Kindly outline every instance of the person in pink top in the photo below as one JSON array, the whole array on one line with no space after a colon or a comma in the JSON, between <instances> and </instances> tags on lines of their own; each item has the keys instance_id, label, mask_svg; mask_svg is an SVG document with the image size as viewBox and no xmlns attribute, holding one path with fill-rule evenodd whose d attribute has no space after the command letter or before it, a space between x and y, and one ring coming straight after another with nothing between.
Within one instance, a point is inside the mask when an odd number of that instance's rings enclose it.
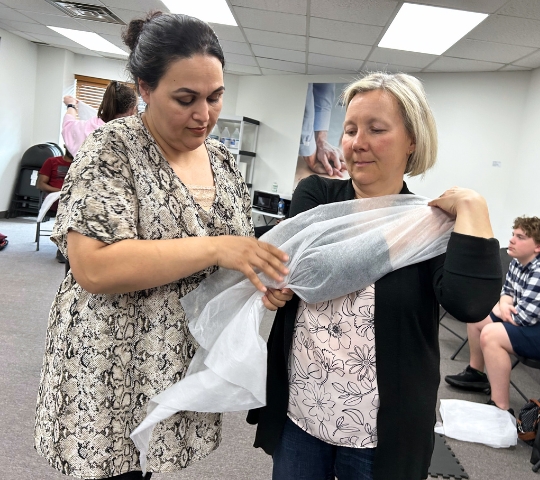
<instances>
[{"instance_id":1,"label":"person in pink top","mask_svg":"<svg viewBox=\"0 0 540 480\"><path fill-rule=\"evenodd\" d=\"M136 113L137 105L137 97L134 90L128 86L116 81L111 81L108 85L96 116L86 120L81 120L77 118L77 106L79 102L74 96L65 96L63 100L67 110L63 120L62 129L62 133L67 149L75 156L87 136L95 130L111 120L132 115Z\"/></svg>"}]
</instances>

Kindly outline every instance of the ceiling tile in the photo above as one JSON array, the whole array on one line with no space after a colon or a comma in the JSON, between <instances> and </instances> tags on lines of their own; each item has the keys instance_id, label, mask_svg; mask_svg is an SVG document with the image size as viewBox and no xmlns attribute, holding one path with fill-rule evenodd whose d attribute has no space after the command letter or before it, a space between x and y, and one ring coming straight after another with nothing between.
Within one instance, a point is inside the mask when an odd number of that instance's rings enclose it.
<instances>
[{"instance_id":1,"label":"ceiling tile","mask_svg":"<svg viewBox=\"0 0 540 480\"><path fill-rule=\"evenodd\" d=\"M35 42L39 42L39 40L33 36L24 32L12 31L11 33L15 34L30 41ZM1 29L1 24L0 27Z\"/></svg>"},{"instance_id":2,"label":"ceiling tile","mask_svg":"<svg viewBox=\"0 0 540 480\"><path fill-rule=\"evenodd\" d=\"M231 0L231 4L235 6L266 10L278 12L295 14L306 15L307 7L307 0Z\"/></svg>"},{"instance_id":3,"label":"ceiling tile","mask_svg":"<svg viewBox=\"0 0 540 480\"><path fill-rule=\"evenodd\" d=\"M514 65L507 65L503 67L498 71L528 71L532 69L529 67L525 67Z\"/></svg>"},{"instance_id":4,"label":"ceiling tile","mask_svg":"<svg viewBox=\"0 0 540 480\"><path fill-rule=\"evenodd\" d=\"M286 48L296 50L305 51L306 45L306 41L305 36L292 35L244 28L244 32L250 43L258 45L264 45L279 48Z\"/></svg>"},{"instance_id":5,"label":"ceiling tile","mask_svg":"<svg viewBox=\"0 0 540 480\"><path fill-rule=\"evenodd\" d=\"M400 65L406 65L419 68L424 68L437 58L437 55L433 55L399 50L377 47L376 47L370 56L368 60L380 63L386 63Z\"/></svg>"},{"instance_id":6,"label":"ceiling tile","mask_svg":"<svg viewBox=\"0 0 540 480\"><path fill-rule=\"evenodd\" d=\"M169 11L165 5L159 0L104 0L102 3L109 7L116 7L128 10L140 11L145 13L149 12L153 10L157 10L165 12Z\"/></svg>"},{"instance_id":7,"label":"ceiling tile","mask_svg":"<svg viewBox=\"0 0 540 480\"><path fill-rule=\"evenodd\" d=\"M308 64L315 66L322 66L330 68L340 69L348 71L355 71L359 70L362 65L363 60L356 60L319 54L315 53L309 53L308 58Z\"/></svg>"},{"instance_id":8,"label":"ceiling tile","mask_svg":"<svg viewBox=\"0 0 540 480\"><path fill-rule=\"evenodd\" d=\"M6 6L13 8L17 10L25 11L29 11L48 14L58 14L60 10L43 0L2 0L1 3Z\"/></svg>"},{"instance_id":9,"label":"ceiling tile","mask_svg":"<svg viewBox=\"0 0 540 480\"><path fill-rule=\"evenodd\" d=\"M14 21L29 22L34 23L33 19L28 14L24 14L17 11L8 7L0 7L0 19Z\"/></svg>"},{"instance_id":10,"label":"ceiling tile","mask_svg":"<svg viewBox=\"0 0 540 480\"><path fill-rule=\"evenodd\" d=\"M283 49L265 46L253 45L252 48L254 53L257 57L261 57L294 62L301 63L305 63L305 52L294 50Z\"/></svg>"},{"instance_id":11,"label":"ceiling tile","mask_svg":"<svg viewBox=\"0 0 540 480\"><path fill-rule=\"evenodd\" d=\"M335 56L346 58L359 59L361 60L366 59L370 52L372 47L364 45L341 42L310 37L309 42L309 52Z\"/></svg>"},{"instance_id":12,"label":"ceiling tile","mask_svg":"<svg viewBox=\"0 0 540 480\"><path fill-rule=\"evenodd\" d=\"M124 27L123 25L114 24L103 22L94 21L88 20L76 20L82 27L81 29L88 31L93 32L100 34L105 34L117 36L120 36Z\"/></svg>"},{"instance_id":13,"label":"ceiling tile","mask_svg":"<svg viewBox=\"0 0 540 480\"><path fill-rule=\"evenodd\" d=\"M45 26L40 24L34 23L19 22L6 20L3 20L2 23L7 26L9 26L11 30L15 30L28 33L32 35L36 33L47 35L52 33L53 31Z\"/></svg>"},{"instance_id":14,"label":"ceiling tile","mask_svg":"<svg viewBox=\"0 0 540 480\"><path fill-rule=\"evenodd\" d=\"M355 73L357 72L353 70L344 70L336 68L316 65L308 65L308 74L313 75L336 74L347 74L349 75Z\"/></svg>"},{"instance_id":15,"label":"ceiling tile","mask_svg":"<svg viewBox=\"0 0 540 480\"><path fill-rule=\"evenodd\" d=\"M124 43L121 37L115 35L101 34L99 35L118 47L125 51L127 53L129 53L129 49Z\"/></svg>"},{"instance_id":16,"label":"ceiling tile","mask_svg":"<svg viewBox=\"0 0 540 480\"><path fill-rule=\"evenodd\" d=\"M382 32L382 28L377 26L363 25L354 23L310 17L310 36L313 37L367 45L371 45L375 43Z\"/></svg>"},{"instance_id":17,"label":"ceiling tile","mask_svg":"<svg viewBox=\"0 0 540 480\"><path fill-rule=\"evenodd\" d=\"M391 0L311 0L310 14L315 17L323 18L370 25L385 26L388 21L391 17L399 2Z\"/></svg>"},{"instance_id":18,"label":"ceiling tile","mask_svg":"<svg viewBox=\"0 0 540 480\"><path fill-rule=\"evenodd\" d=\"M499 14L517 17L527 18L540 20L540 3L536 0L510 0L500 11L496 12Z\"/></svg>"},{"instance_id":19,"label":"ceiling tile","mask_svg":"<svg viewBox=\"0 0 540 480\"><path fill-rule=\"evenodd\" d=\"M483 13L488 13L490 14L495 12L509 0L406 0L410 3L416 3L435 6L458 9L467 11Z\"/></svg>"},{"instance_id":20,"label":"ceiling tile","mask_svg":"<svg viewBox=\"0 0 540 480\"><path fill-rule=\"evenodd\" d=\"M244 42L238 42L226 40L220 40L220 43L224 52L231 53L235 53L245 55L251 55L252 53L250 49L248 44Z\"/></svg>"},{"instance_id":21,"label":"ceiling tile","mask_svg":"<svg viewBox=\"0 0 540 480\"><path fill-rule=\"evenodd\" d=\"M300 15L266 11L262 15L260 10L241 7L236 7L235 10L237 16L243 27L252 28L283 33L304 35L306 32L306 16Z\"/></svg>"},{"instance_id":22,"label":"ceiling tile","mask_svg":"<svg viewBox=\"0 0 540 480\"><path fill-rule=\"evenodd\" d=\"M59 15L53 15L43 14L32 12L26 12L26 15L35 21L44 25L79 30L83 30L81 24L71 17L63 15L59 11Z\"/></svg>"},{"instance_id":23,"label":"ceiling tile","mask_svg":"<svg viewBox=\"0 0 540 480\"><path fill-rule=\"evenodd\" d=\"M300 63L296 63L278 60L269 59L263 58L258 57L257 60L261 68L263 67L278 70L288 71L301 74L305 74L305 65Z\"/></svg>"},{"instance_id":24,"label":"ceiling tile","mask_svg":"<svg viewBox=\"0 0 540 480\"><path fill-rule=\"evenodd\" d=\"M495 15L489 17L467 35L467 38L517 45L535 47L540 47L540 20L534 20L507 16Z\"/></svg>"},{"instance_id":25,"label":"ceiling tile","mask_svg":"<svg viewBox=\"0 0 540 480\"><path fill-rule=\"evenodd\" d=\"M253 66L258 67L257 63L252 55L242 55L231 53L225 53L225 60L226 64L230 62L234 64Z\"/></svg>"},{"instance_id":26,"label":"ceiling tile","mask_svg":"<svg viewBox=\"0 0 540 480\"><path fill-rule=\"evenodd\" d=\"M33 33L32 36L39 40L38 41L46 43L53 46L64 47L70 47L81 48L81 45L71 40L66 37L56 34L51 30L48 31L52 34L50 35Z\"/></svg>"},{"instance_id":27,"label":"ceiling tile","mask_svg":"<svg viewBox=\"0 0 540 480\"><path fill-rule=\"evenodd\" d=\"M102 56L98 53L80 46L78 48L76 47L68 47L69 50L76 54L82 55L91 56L101 57Z\"/></svg>"},{"instance_id":28,"label":"ceiling tile","mask_svg":"<svg viewBox=\"0 0 540 480\"><path fill-rule=\"evenodd\" d=\"M536 49L532 47L527 47L498 43L469 39L462 39L443 54L446 56L496 62L505 63L510 63L518 59L535 51Z\"/></svg>"},{"instance_id":29,"label":"ceiling tile","mask_svg":"<svg viewBox=\"0 0 540 480\"><path fill-rule=\"evenodd\" d=\"M234 41L241 42L245 41L242 32L238 26L225 25L219 24L211 24L211 25L219 40L229 40Z\"/></svg>"},{"instance_id":30,"label":"ceiling tile","mask_svg":"<svg viewBox=\"0 0 540 480\"><path fill-rule=\"evenodd\" d=\"M272 69L265 68L261 68L262 73L265 75L294 75L297 73L287 71Z\"/></svg>"},{"instance_id":31,"label":"ceiling tile","mask_svg":"<svg viewBox=\"0 0 540 480\"><path fill-rule=\"evenodd\" d=\"M398 72L411 73L419 72L422 70L416 67L399 65L395 65L387 63L381 63L369 61L364 64L361 71L364 72L379 72L377 71L392 73L400 73Z\"/></svg>"},{"instance_id":32,"label":"ceiling tile","mask_svg":"<svg viewBox=\"0 0 540 480\"><path fill-rule=\"evenodd\" d=\"M424 71L460 72L485 71L495 71L502 67L504 64L490 62L486 62L475 60L453 58L444 56L439 58Z\"/></svg>"},{"instance_id":33,"label":"ceiling tile","mask_svg":"<svg viewBox=\"0 0 540 480\"><path fill-rule=\"evenodd\" d=\"M540 51L537 51L526 57L517 61L513 62L516 65L525 67L534 68L540 67Z\"/></svg>"},{"instance_id":34,"label":"ceiling tile","mask_svg":"<svg viewBox=\"0 0 540 480\"><path fill-rule=\"evenodd\" d=\"M112 12L117 16L127 25L131 20L136 19L140 19L145 17L145 13L131 9L124 9L110 6L109 9Z\"/></svg>"},{"instance_id":35,"label":"ceiling tile","mask_svg":"<svg viewBox=\"0 0 540 480\"><path fill-rule=\"evenodd\" d=\"M230 64L226 63L225 71L228 72L236 72L246 74L260 75L260 69L257 67L245 65L234 64Z\"/></svg>"}]
</instances>

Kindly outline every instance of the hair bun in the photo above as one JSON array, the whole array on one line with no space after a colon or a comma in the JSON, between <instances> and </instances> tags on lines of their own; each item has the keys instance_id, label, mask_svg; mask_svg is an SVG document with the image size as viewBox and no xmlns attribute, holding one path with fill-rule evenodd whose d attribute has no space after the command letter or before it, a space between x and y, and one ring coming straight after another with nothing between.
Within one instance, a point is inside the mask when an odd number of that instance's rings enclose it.
<instances>
[{"instance_id":1,"label":"hair bun","mask_svg":"<svg viewBox=\"0 0 540 480\"><path fill-rule=\"evenodd\" d=\"M160 11L154 11L149 13L145 19L137 19L131 20L127 26L122 33L122 39L124 43L132 51L134 50L137 44L142 31L145 24L149 22L154 18L164 14Z\"/></svg>"}]
</instances>

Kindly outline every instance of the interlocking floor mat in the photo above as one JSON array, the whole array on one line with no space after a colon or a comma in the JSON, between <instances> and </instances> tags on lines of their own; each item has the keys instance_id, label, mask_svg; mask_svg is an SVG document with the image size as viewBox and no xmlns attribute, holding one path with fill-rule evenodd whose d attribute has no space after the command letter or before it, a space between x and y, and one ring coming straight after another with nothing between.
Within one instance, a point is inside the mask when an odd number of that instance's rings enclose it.
<instances>
[{"instance_id":1,"label":"interlocking floor mat","mask_svg":"<svg viewBox=\"0 0 540 480\"><path fill-rule=\"evenodd\" d=\"M457 480L464 479L469 479L468 475L460 464L455 455L450 448L445 442L444 437L438 434L435 434L435 444L430 466L428 471L430 476L433 478L442 477L446 479L452 478Z\"/></svg>"}]
</instances>

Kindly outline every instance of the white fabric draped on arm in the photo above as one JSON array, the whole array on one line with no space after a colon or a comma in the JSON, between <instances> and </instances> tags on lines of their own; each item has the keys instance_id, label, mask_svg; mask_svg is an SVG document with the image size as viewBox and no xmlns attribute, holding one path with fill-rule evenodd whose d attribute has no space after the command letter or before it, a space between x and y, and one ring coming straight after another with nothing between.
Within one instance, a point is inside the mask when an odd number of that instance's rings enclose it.
<instances>
[{"instance_id":1,"label":"white fabric draped on arm","mask_svg":"<svg viewBox=\"0 0 540 480\"><path fill-rule=\"evenodd\" d=\"M340 297L365 288L393 270L430 259L445 252L454 221L441 210L427 206L429 199L413 195L388 196L334 203L317 207L282 222L260 238L278 247L289 255L289 274L280 285L261 275L264 285L275 288L289 287L306 303L316 303ZM153 428L160 421L181 410L205 412L241 411L265 406L266 362L266 344L259 334L259 325L265 311L261 293L239 272L221 269L182 299L191 332L200 345L190 365L185 378L151 399L143 422L132 432L131 437L139 450L142 470L146 471L146 456Z\"/></svg>"}]
</instances>

